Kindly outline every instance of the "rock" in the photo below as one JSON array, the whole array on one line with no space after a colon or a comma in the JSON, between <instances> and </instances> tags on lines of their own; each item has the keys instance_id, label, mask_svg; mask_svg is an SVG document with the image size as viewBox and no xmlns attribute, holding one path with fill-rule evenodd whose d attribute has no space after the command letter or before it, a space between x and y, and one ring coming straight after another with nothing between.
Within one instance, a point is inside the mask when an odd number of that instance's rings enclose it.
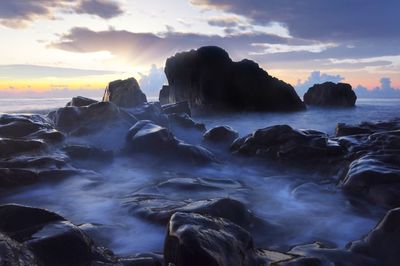
<instances>
[{"instance_id":1,"label":"rock","mask_svg":"<svg viewBox=\"0 0 400 266\"><path fill-rule=\"evenodd\" d=\"M363 254L373 258L378 263L375 265L390 266L395 266L399 264L400 244L400 208L396 208L387 212L385 216L371 232L362 240L354 242L350 245L349 250L357 254Z\"/></svg>"},{"instance_id":2,"label":"rock","mask_svg":"<svg viewBox=\"0 0 400 266\"><path fill-rule=\"evenodd\" d=\"M336 131L335 136L339 137L344 136L356 135L363 134L370 134L388 131L396 130L400 129L400 119L396 118L388 121L370 122L363 122L358 125L350 125L342 123L339 123L336 128Z\"/></svg>"},{"instance_id":3,"label":"rock","mask_svg":"<svg viewBox=\"0 0 400 266\"><path fill-rule=\"evenodd\" d=\"M0 233L0 261L1 265L8 266L8 265L13 266L38 266L38 263L32 252L28 248L26 245L17 242L8 237L2 233Z\"/></svg>"},{"instance_id":4,"label":"rock","mask_svg":"<svg viewBox=\"0 0 400 266\"><path fill-rule=\"evenodd\" d=\"M262 263L253 247L253 243L251 235L245 230L239 226L234 224L227 220L222 218L214 218L192 213L182 213L178 212L173 215L169 221L167 234L164 246L164 254L165 266L169 263L178 266L183 266L190 265L194 266L207 265L225 266L236 265L262 265Z\"/></svg>"},{"instance_id":5,"label":"rock","mask_svg":"<svg viewBox=\"0 0 400 266\"><path fill-rule=\"evenodd\" d=\"M241 138L237 139L232 143L231 148L233 152L245 155L256 156L297 164L303 166L318 163L318 162L325 166L328 162L332 166L341 162L343 154L345 153L344 149L336 142L328 139L327 135L321 132L310 130L296 130L287 125L276 125L257 130L251 134Z\"/></svg>"},{"instance_id":6,"label":"rock","mask_svg":"<svg viewBox=\"0 0 400 266\"><path fill-rule=\"evenodd\" d=\"M39 151L44 149L48 146L42 141L38 140L28 140L18 139L0 138L0 157L4 157L22 153L26 153L30 152Z\"/></svg>"},{"instance_id":7,"label":"rock","mask_svg":"<svg viewBox=\"0 0 400 266\"><path fill-rule=\"evenodd\" d=\"M105 91L103 98L103 102L112 102L118 106L128 108L137 106L147 102L146 96L141 90L138 83L135 78L129 78L125 80L117 80L110 82Z\"/></svg>"},{"instance_id":8,"label":"rock","mask_svg":"<svg viewBox=\"0 0 400 266\"><path fill-rule=\"evenodd\" d=\"M170 123L171 127L179 127L187 129L194 129L202 132L206 131L206 128L204 124L194 121L188 114L184 113L174 113L168 115L168 119Z\"/></svg>"},{"instance_id":9,"label":"rock","mask_svg":"<svg viewBox=\"0 0 400 266\"><path fill-rule=\"evenodd\" d=\"M354 106L357 98L355 93L352 89L351 85L346 83L340 83L326 82L322 84L316 84L312 87L308 89L304 96L304 101L307 105L328 106L335 106L350 107Z\"/></svg>"},{"instance_id":10,"label":"rock","mask_svg":"<svg viewBox=\"0 0 400 266\"><path fill-rule=\"evenodd\" d=\"M186 114L189 116L191 116L191 111L188 102L185 101L183 102L174 103L162 105L163 112L166 114Z\"/></svg>"},{"instance_id":11,"label":"rock","mask_svg":"<svg viewBox=\"0 0 400 266\"><path fill-rule=\"evenodd\" d=\"M154 122L154 123L162 126L166 126L168 125L168 121L167 117L163 112L162 108L159 102L151 102L149 103L145 103L139 106L132 108L128 109L127 112L132 115L139 120L150 120Z\"/></svg>"},{"instance_id":12,"label":"rock","mask_svg":"<svg viewBox=\"0 0 400 266\"><path fill-rule=\"evenodd\" d=\"M81 96L76 96L78 97L73 97L71 101L66 104L67 107L70 106L80 107L87 106L94 103L96 103L99 101L92 99Z\"/></svg>"},{"instance_id":13,"label":"rock","mask_svg":"<svg viewBox=\"0 0 400 266\"><path fill-rule=\"evenodd\" d=\"M90 160L111 161L113 158L113 151L101 149L101 148L94 147L87 145L67 145L62 148L63 151L71 158L81 160Z\"/></svg>"},{"instance_id":14,"label":"rock","mask_svg":"<svg viewBox=\"0 0 400 266\"><path fill-rule=\"evenodd\" d=\"M133 256L131 256L123 257L119 259L123 266L163 266L164 264L162 255L157 254L153 253L140 253Z\"/></svg>"},{"instance_id":15,"label":"rock","mask_svg":"<svg viewBox=\"0 0 400 266\"><path fill-rule=\"evenodd\" d=\"M208 111L212 109L216 110L221 109L239 111L247 110L258 111L288 111L303 110L305 107L292 86L269 75L254 62L246 59L239 62L233 62L226 51L221 48L213 46L208 46L186 52L179 53L174 56L167 59L165 67L165 73L168 80L169 86L164 86L160 92L160 101L162 104L186 101L189 103L189 107Z\"/></svg>"},{"instance_id":16,"label":"rock","mask_svg":"<svg viewBox=\"0 0 400 266\"><path fill-rule=\"evenodd\" d=\"M169 130L163 127L156 125L151 121L147 120L141 120L131 127L126 137L126 150L133 152L143 152L153 154L159 156L166 156L170 159L175 157L187 161L194 163L203 163L215 161L213 154L204 148L200 146L191 145L177 139L173 135Z\"/></svg>"},{"instance_id":17,"label":"rock","mask_svg":"<svg viewBox=\"0 0 400 266\"><path fill-rule=\"evenodd\" d=\"M6 189L13 188L33 184L39 181L39 177L37 173L30 170L27 170L15 168L0 168L0 191L3 190L8 190Z\"/></svg>"},{"instance_id":18,"label":"rock","mask_svg":"<svg viewBox=\"0 0 400 266\"><path fill-rule=\"evenodd\" d=\"M237 139L239 135L237 131L236 131L230 127L225 125L221 125L223 126L216 126L209 130L204 133L203 138L208 141L217 142L224 142L231 143L236 139Z\"/></svg>"},{"instance_id":19,"label":"rock","mask_svg":"<svg viewBox=\"0 0 400 266\"><path fill-rule=\"evenodd\" d=\"M138 120L133 116L124 111L120 110L117 106L110 102L99 102L83 107L75 107L73 106L61 108L53 112L48 115L58 129L63 132L73 135L83 135L95 133L108 126L116 127L114 126L119 123L125 124L127 128Z\"/></svg>"},{"instance_id":20,"label":"rock","mask_svg":"<svg viewBox=\"0 0 400 266\"><path fill-rule=\"evenodd\" d=\"M41 209L12 204L0 205L0 231L15 241L27 246L32 252L38 262L39 265L50 265L54 266L63 265L95 265L93 263L116 263L117 261L113 254L106 249L95 246L93 242L77 227L57 214Z\"/></svg>"}]
</instances>

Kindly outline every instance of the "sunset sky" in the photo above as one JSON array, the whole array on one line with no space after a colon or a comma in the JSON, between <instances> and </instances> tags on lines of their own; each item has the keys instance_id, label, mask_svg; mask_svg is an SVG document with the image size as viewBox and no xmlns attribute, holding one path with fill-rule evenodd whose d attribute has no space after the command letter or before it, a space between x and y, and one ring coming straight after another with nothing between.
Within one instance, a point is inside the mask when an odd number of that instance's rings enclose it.
<instances>
[{"instance_id":1,"label":"sunset sky","mask_svg":"<svg viewBox=\"0 0 400 266\"><path fill-rule=\"evenodd\" d=\"M398 15L400 8L400 1L344 0L327 1L315 0L302 1L282 0L148 0L144 1L128 0L0 0L0 91L25 97L36 91L91 89L104 88L109 81L132 76L147 82L155 92L163 81L162 68L166 58L179 51L207 45L217 45L226 49L234 60L245 58L253 59L271 74L294 85L307 79L313 71L338 77L354 86L361 85L370 88L380 86L380 78L389 78L393 87L400 88L400 31Z\"/></svg>"}]
</instances>

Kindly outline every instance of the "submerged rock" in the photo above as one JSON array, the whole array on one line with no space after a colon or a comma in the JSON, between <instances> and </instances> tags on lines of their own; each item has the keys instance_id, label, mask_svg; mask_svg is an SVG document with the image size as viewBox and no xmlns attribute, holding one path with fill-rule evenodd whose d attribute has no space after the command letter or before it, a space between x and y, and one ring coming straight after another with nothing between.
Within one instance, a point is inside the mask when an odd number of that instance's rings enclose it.
<instances>
[{"instance_id":1,"label":"submerged rock","mask_svg":"<svg viewBox=\"0 0 400 266\"><path fill-rule=\"evenodd\" d=\"M230 127L225 125L221 125L223 126L216 126L209 130L204 133L203 138L208 141L217 142L226 142L231 143L236 139L237 139L239 135L237 131L236 131Z\"/></svg>"},{"instance_id":2,"label":"submerged rock","mask_svg":"<svg viewBox=\"0 0 400 266\"><path fill-rule=\"evenodd\" d=\"M94 103L96 103L99 101L92 99L81 96L76 96L78 97L73 97L71 101L66 104L66 106L71 106L80 107L87 106Z\"/></svg>"},{"instance_id":3,"label":"submerged rock","mask_svg":"<svg viewBox=\"0 0 400 266\"><path fill-rule=\"evenodd\" d=\"M191 107L209 111L210 108L215 109L225 109L239 111L245 110L262 111L289 111L302 110L305 108L302 102L291 85L271 76L256 63L246 59L239 62L233 62L226 51L221 48L213 46L208 46L186 52L179 53L174 56L167 59L165 67L165 73L168 80L169 86L164 86L160 92L160 100L161 104L187 101Z\"/></svg>"},{"instance_id":4,"label":"submerged rock","mask_svg":"<svg viewBox=\"0 0 400 266\"><path fill-rule=\"evenodd\" d=\"M103 98L103 102L111 102L115 104L120 107L124 107L128 108L137 106L147 102L146 96L141 90L138 83L135 78L130 78L125 80L117 80L110 82L105 91Z\"/></svg>"},{"instance_id":5,"label":"submerged rock","mask_svg":"<svg viewBox=\"0 0 400 266\"><path fill-rule=\"evenodd\" d=\"M168 229L166 239L164 245L164 257L166 266L169 263L178 266L183 266L190 265L195 266L212 265L219 266L242 265L263 265L258 257L253 245L252 237L247 231L225 219L221 218L214 218L193 213L181 213L177 212L172 216L168 225Z\"/></svg>"},{"instance_id":6,"label":"submerged rock","mask_svg":"<svg viewBox=\"0 0 400 266\"><path fill-rule=\"evenodd\" d=\"M338 83L336 84L332 82L326 82L322 84L316 84L312 87L308 89L304 96L304 101L307 105L328 106L337 106L350 107L354 106L357 98L355 93L352 89L351 85L346 83Z\"/></svg>"}]
</instances>

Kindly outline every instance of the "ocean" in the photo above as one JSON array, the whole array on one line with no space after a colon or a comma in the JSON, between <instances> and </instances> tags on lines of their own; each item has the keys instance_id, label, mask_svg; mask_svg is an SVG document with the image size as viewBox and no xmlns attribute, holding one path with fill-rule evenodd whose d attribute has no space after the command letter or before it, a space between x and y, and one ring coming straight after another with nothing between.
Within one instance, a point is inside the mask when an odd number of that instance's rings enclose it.
<instances>
[{"instance_id":1,"label":"ocean","mask_svg":"<svg viewBox=\"0 0 400 266\"><path fill-rule=\"evenodd\" d=\"M157 165L151 159L141 158L116 158L113 163L102 166L96 170L101 177L88 179L78 176L72 177L60 182L41 184L19 190L15 193L0 199L2 203L18 203L47 208L63 215L76 224L96 224L94 240L120 254L131 254L137 252L161 251L165 234L165 226L149 222L136 215L129 206L131 197L136 193L152 193L159 196L166 201L198 200L219 197L227 197L234 198L246 203L255 215L272 226L280 226L279 237L273 241L267 236L271 233L266 228L253 232L256 246L287 250L289 246L312 242L317 240L329 243L333 246L343 247L350 241L361 238L375 225L382 215L381 210L372 207L368 212L361 213L354 210L338 187L335 179L325 179L299 170L278 168L272 163L256 163L251 160L237 159L226 152L220 165L204 166L183 166ZM358 99L356 108L323 108L309 107L307 111L288 113L244 113L209 115L195 115L194 119L205 124L207 128L222 124L231 126L243 136L259 128L279 124L287 124L295 128L320 130L333 135L337 123L358 123L364 121L376 121L390 119L400 115L400 99ZM64 106L71 99L32 99L0 100L0 113L45 113L55 108ZM200 184L217 188L213 190L182 190L185 184ZM95 145L102 146L101 140L93 139ZM172 185L177 179L181 185Z\"/></svg>"}]
</instances>

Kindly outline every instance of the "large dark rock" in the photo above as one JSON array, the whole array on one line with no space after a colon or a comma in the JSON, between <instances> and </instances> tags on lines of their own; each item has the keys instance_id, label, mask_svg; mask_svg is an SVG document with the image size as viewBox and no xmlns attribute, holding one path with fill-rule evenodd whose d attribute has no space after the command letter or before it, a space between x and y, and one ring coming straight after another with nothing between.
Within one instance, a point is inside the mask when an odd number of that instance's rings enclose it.
<instances>
[{"instance_id":1,"label":"large dark rock","mask_svg":"<svg viewBox=\"0 0 400 266\"><path fill-rule=\"evenodd\" d=\"M77 227L59 215L46 210L11 204L0 205L0 231L15 241L25 246L31 251L39 265L50 266L62 266L75 265L79 266L100 264L101 265L116 265L117 260L110 251L104 249L96 246L88 236ZM6 255L6 259L13 258ZM21 265L19 264L5 264L8 265Z\"/></svg>"},{"instance_id":2,"label":"large dark rock","mask_svg":"<svg viewBox=\"0 0 400 266\"><path fill-rule=\"evenodd\" d=\"M307 105L328 106L337 106L350 107L354 106L357 98L355 93L352 89L351 85L346 83L338 83L336 84L332 82L326 82L322 84L316 84L312 87L308 89L304 96L304 101Z\"/></svg>"},{"instance_id":3,"label":"large dark rock","mask_svg":"<svg viewBox=\"0 0 400 266\"><path fill-rule=\"evenodd\" d=\"M106 89L104 93L103 100L105 102L112 102L118 106L128 108L137 106L147 102L146 96L141 90L138 83L135 78L129 78L125 80L118 80L110 82Z\"/></svg>"},{"instance_id":4,"label":"large dark rock","mask_svg":"<svg viewBox=\"0 0 400 266\"><path fill-rule=\"evenodd\" d=\"M35 152L38 151L45 149L47 146L43 141L39 140L28 140L18 139L0 138L0 157L4 157L14 155L21 153Z\"/></svg>"},{"instance_id":5,"label":"large dark rock","mask_svg":"<svg viewBox=\"0 0 400 266\"><path fill-rule=\"evenodd\" d=\"M89 105L90 106L78 107L72 106L60 108L48 115L55 125L56 128L61 131L73 135L83 135L95 133L107 126L114 125L118 123L126 124L128 128L138 120L132 115L120 109L114 104L110 102L100 102Z\"/></svg>"},{"instance_id":6,"label":"large dark rock","mask_svg":"<svg viewBox=\"0 0 400 266\"><path fill-rule=\"evenodd\" d=\"M338 137L345 136L357 135L362 134L371 134L381 132L396 130L400 129L400 118L396 118L388 121L370 122L363 122L357 125L351 125L343 123L341 123L337 124L335 135Z\"/></svg>"},{"instance_id":7,"label":"large dark rock","mask_svg":"<svg viewBox=\"0 0 400 266\"><path fill-rule=\"evenodd\" d=\"M178 266L185 266L189 265L196 266L210 265L215 266L229 266L233 265L252 266L263 264L258 257L253 245L252 237L247 231L225 219L221 218L214 218L193 213L181 213L177 212L172 216L168 225L168 229L166 239L164 245L164 254L165 266L169 263Z\"/></svg>"},{"instance_id":8,"label":"large dark rock","mask_svg":"<svg viewBox=\"0 0 400 266\"><path fill-rule=\"evenodd\" d=\"M38 266L39 264L31 250L24 244L19 243L16 241L8 237L2 233L0 233L0 264L4 266Z\"/></svg>"},{"instance_id":9,"label":"large dark rock","mask_svg":"<svg viewBox=\"0 0 400 266\"><path fill-rule=\"evenodd\" d=\"M166 128L159 126L148 120L141 120L130 128L126 137L126 150L133 152L142 152L159 156L165 156L170 159L177 158L181 160L189 161L195 163L205 163L215 161L213 154L201 146L197 146L185 143L175 138L173 134Z\"/></svg>"},{"instance_id":10,"label":"large dark rock","mask_svg":"<svg viewBox=\"0 0 400 266\"><path fill-rule=\"evenodd\" d=\"M321 132L312 130L296 130L287 125L276 125L257 130L251 134L236 140L232 143L231 148L233 152L245 155L267 158L284 162L288 162L294 165L306 166L313 165L313 167L317 166L316 163L320 163L326 170L326 163L332 167L339 164L345 152L343 148L336 142L329 139L327 135Z\"/></svg>"},{"instance_id":11,"label":"large dark rock","mask_svg":"<svg viewBox=\"0 0 400 266\"><path fill-rule=\"evenodd\" d=\"M160 102L163 104L187 101L191 107L201 109L206 111L210 108L217 109L267 111L288 111L301 110L305 108L302 102L291 85L271 76L256 63L246 59L239 62L233 62L226 51L221 48L212 46L208 46L186 52L179 53L174 56L167 59L165 67L165 73L168 80L169 86L164 86L160 92Z\"/></svg>"},{"instance_id":12,"label":"large dark rock","mask_svg":"<svg viewBox=\"0 0 400 266\"><path fill-rule=\"evenodd\" d=\"M237 139L239 135L237 131L236 131L230 127L225 125L221 125L223 126L216 126L209 130L204 133L203 138L208 141L217 142L224 142L231 143L236 139Z\"/></svg>"},{"instance_id":13,"label":"large dark rock","mask_svg":"<svg viewBox=\"0 0 400 266\"><path fill-rule=\"evenodd\" d=\"M96 103L99 101L92 99L81 96L76 96L78 97L73 97L71 101L66 104L66 106L71 106L80 107L87 106L94 103Z\"/></svg>"}]
</instances>

